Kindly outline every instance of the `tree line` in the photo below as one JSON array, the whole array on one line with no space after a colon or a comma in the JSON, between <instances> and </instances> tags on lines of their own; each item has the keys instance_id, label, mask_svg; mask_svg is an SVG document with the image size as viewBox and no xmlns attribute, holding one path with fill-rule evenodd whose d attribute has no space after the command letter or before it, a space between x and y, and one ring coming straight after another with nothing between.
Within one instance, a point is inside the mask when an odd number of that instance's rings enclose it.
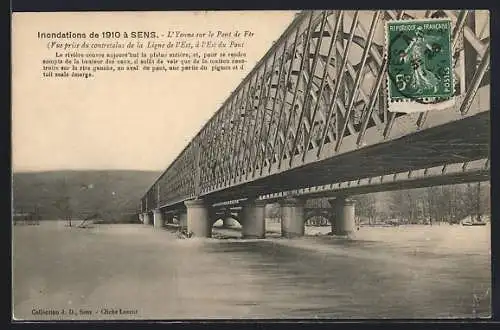
<instances>
[{"instance_id":1,"label":"tree line","mask_svg":"<svg viewBox=\"0 0 500 330\"><path fill-rule=\"evenodd\" d=\"M356 196L356 214L370 223L377 221L381 221L393 219L412 224L421 223L431 224L437 222L460 223L463 219L470 217L475 220L480 220L490 213L490 182L475 183L448 185L396 191Z\"/></svg>"},{"instance_id":2,"label":"tree line","mask_svg":"<svg viewBox=\"0 0 500 330\"><path fill-rule=\"evenodd\" d=\"M490 211L490 182L473 183L431 187L365 194L351 197L356 201L355 212L358 220L369 223L382 222L394 220L400 223L416 224L421 223L431 224L438 222L447 222L453 224L457 224L465 218L470 217L475 220L484 220L484 216L489 215ZM280 219L280 208L279 203L266 205L266 217L270 219ZM307 207L316 207L327 208L331 206L326 198L308 200Z\"/></svg>"}]
</instances>

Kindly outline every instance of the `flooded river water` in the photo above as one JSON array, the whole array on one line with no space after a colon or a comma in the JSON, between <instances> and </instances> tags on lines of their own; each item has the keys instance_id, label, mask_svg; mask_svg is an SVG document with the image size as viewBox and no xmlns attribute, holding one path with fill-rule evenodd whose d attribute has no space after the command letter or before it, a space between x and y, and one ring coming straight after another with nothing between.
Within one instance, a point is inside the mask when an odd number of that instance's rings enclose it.
<instances>
[{"instance_id":1,"label":"flooded river water","mask_svg":"<svg viewBox=\"0 0 500 330\"><path fill-rule=\"evenodd\" d=\"M137 224L117 225L97 225L84 229L66 227L64 223L54 221L35 226L15 226L13 232L13 310L16 319L134 319L295 318L322 319L487 317L491 314L490 226L467 227L446 225L436 226L405 226L385 228L363 227L349 240L324 235L330 228L308 228L306 237L294 239L279 239L279 224L268 224L268 239L239 240L237 230L214 229L215 235L226 239L180 239L170 231Z\"/></svg>"}]
</instances>

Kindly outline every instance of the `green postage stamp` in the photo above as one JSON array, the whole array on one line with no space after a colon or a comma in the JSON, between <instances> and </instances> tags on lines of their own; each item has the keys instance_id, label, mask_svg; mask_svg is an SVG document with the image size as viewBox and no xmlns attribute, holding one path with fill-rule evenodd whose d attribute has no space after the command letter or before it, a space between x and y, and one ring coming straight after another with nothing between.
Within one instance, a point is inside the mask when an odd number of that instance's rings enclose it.
<instances>
[{"instance_id":1,"label":"green postage stamp","mask_svg":"<svg viewBox=\"0 0 500 330\"><path fill-rule=\"evenodd\" d=\"M449 108L454 104L454 82L451 33L452 26L450 19L424 19L420 20L393 20L386 23L386 49L388 58L387 79L387 86L389 111L400 112L416 112Z\"/></svg>"}]
</instances>

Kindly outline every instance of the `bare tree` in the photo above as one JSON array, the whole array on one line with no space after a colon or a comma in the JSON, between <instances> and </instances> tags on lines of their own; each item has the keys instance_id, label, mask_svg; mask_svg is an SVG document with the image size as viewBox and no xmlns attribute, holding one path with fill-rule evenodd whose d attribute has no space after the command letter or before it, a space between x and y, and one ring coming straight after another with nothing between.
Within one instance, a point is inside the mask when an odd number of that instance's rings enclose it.
<instances>
[{"instance_id":1,"label":"bare tree","mask_svg":"<svg viewBox=\"0 0 500 330\"><path fill-rule=\"evenodd\" d=\"M410 190L404 190L402 191L396 191L392 193L392 203L390 206L392 214L400 219L400 221L403 219L407 220L410 224L415 222L415 202L413 199L413 192Z\"/></svg>"},{"instance_id":2,"label":"bare tree","mask_svg":"<svg viewBox=\"0 0 500 330\"><path fill-rule=\"evenodd\" d=\"M69 227L72 227L72 219L74 215L73 199L72 199L68 188L67 179L65 175L64 178L58 182L57 187L61 193L61 197L54 201L53 204L59 212L60 217L67 221Z\"/></svg>"},{"instance_id":3,"label":"bare tree","mask_svg":"<svg viewBox=\"0 0 500 330\"><path fill-rule=\"evenodd\" d=\"M367 218L368 220L369 225L370 225L374 222L376 215L376 199L374 195L372 194L368 194L366 195L361 195L356 197L356 213Z\"/></svg>"},{"instance_id":4,"label":"bare tree","mask_svg":"<svg viewBox=\"0 0 500 330\"><path fill-rule=\"evenodd\" d=\"M435 187L429 187L426 189L427 203L427 218L429 222L429 223L432 227L433 220L437 218L436 212L436 203L438 191Z\"/></svg>"},{"instance_id":5,"label":"bare tree","mask_svg":"<svg viewBox=\"0 0 500 330\"><path fill-rule=\"evenodd\" d=\"M481 206L481 182L479 182L477 183L476 202L476 212L477 220L479 223L482 219Z\"/></svg>"},{"instance_id":6,"label":"bare tree","mask_svg":"<svg viewBox=\"0 0 500 330\"><path fill-rule=\"evenodd\" d=\"M60 215L63 219L68 221L68 224L71 228L72 224L72 220L73 214L72 209L70 205L71 200L69 196L64 196L54 202L54 206L59 210Z\"/></svg>"}]
</instances>

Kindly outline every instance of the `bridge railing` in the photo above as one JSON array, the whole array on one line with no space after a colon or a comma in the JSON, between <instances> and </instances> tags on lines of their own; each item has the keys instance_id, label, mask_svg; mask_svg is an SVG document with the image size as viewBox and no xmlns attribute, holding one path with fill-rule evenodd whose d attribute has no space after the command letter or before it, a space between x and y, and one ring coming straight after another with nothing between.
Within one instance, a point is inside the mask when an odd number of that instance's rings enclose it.
<instances>
[{"instance_id":1,"label":"bridge railing","mask_svg":"<svg viewBox=\"0 0 500 330\"><path fill-rule=\"evenodd\" d=\"M304 165L390 139L489 110L489 19L487 11L448 10L442 11L387 11L305 11L296 16L292 23L203 128L152 186L141 201L141 210L170 205ZM385 24L388 20L430 18L449 17L452 23L452 39L456 102L454 106L429 120L428 112L406 113L389 112L385 82L388 60L385 50Z\"/></svg>"}]
</instances>

